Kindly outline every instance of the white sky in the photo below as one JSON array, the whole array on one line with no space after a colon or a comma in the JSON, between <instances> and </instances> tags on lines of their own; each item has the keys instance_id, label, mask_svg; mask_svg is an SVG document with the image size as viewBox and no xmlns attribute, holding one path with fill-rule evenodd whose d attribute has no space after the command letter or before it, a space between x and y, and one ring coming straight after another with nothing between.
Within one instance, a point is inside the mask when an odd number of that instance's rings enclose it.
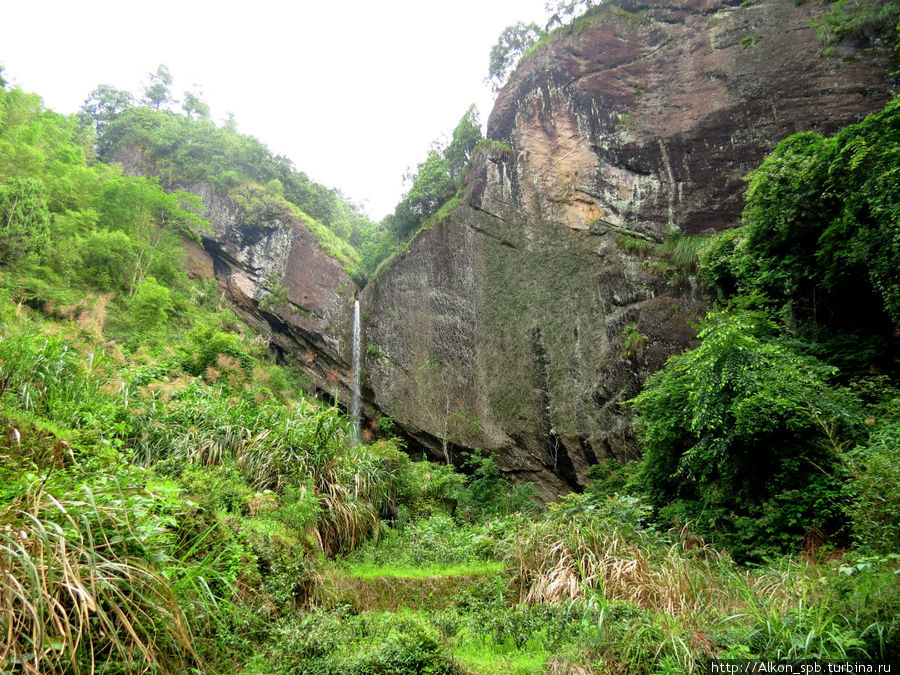
<instances>
[{"instance_id":1,"label":"white sky","mask_svg":"<svg viewBox=\"0 0 900 675\"><path fill-rule=\"evenodd\" d=\"M490 49L505 26L521 21L542 21L544 0L365 0L277 2L273 0L159 0L139 3L128 0L10 0L3 9L0 57L8 81L43 97L46 106L61 113L75 113L96 85L109 84L139 95L148 73L165 63L174 77L172 89L177 99L196 83L217 122L233 111L240 131L260 138L274 153L286 155L315 181L340 189L355 201L364 201L368 213L378 220L393 209L403 192L402 173L425 159L432 140L448 135L471 103L477 103L483 124L491 111L492 97L485 83Z\"/></svg>"}]
</instances>

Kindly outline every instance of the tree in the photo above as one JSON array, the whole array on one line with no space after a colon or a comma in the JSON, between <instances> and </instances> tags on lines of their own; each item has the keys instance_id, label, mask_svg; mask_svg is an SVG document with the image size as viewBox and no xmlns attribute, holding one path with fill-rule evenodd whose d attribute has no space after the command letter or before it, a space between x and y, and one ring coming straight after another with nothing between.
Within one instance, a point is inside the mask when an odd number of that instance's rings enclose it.
<instances>
[{"instance_id":1,"label":"tree","mask_svg":"<svg viewBox=\"0 0 900 675\"><path fill-rule=\"evenodd\" d=\"M130 176L121 176L110 180L103 187L98 202L100 214L100 225L111 230L123 230L130 235L135 244L135 260L131 270L131 278L127 287L134 291L151 272L160 277L162 272L171 274L172 258L181 250L179 242L181 236L196 238L200 229L209 224L197 215L201 208L199 197L182 191L166 193L156 180Z\"/></svg>"},{"instance_id":2,"label":"tree","mask_svg":"<svg viewBox=\"0 0 900 675\"><path fill-rule=\"evenodd\" d=\"M172 76L167 66L161 64L157 69L156 73L148 73L149 81L144 90L144 97L141 102L155 110L158 110L165 105L175 102L171 95L170 88L172 81Z\"/></svg>"},{"instance_id":3,"label":"tree","mask_svg":"<svg viewBox=\"0 0 900 675\"><path fill-rule=\"evenodd\" d=\"M535 23L526 24L521 21L514 25L506 27L499 36L497 42L491 49L488 76L488 80L493 91L497 92L505 83L518 64L521 58L544 34Z\"/></svg>"},{"instance_id":4,"label":"tree","mask_svg":"<svg viewBox=\"0 0 900 675\"><path fill-rule=\"evenodd\" d=\"M106 84L101 84L91 92L80 109L77 115L80 127L92 127L99 136L109 124L119 118L123 111L133 104L133 98L130 93Z\"/></svg>"},{"instance_id":5,"label":"tree","mask_svg":"<svg viewBox=\"0 0 900 675\"><path fill-rule=\"evenodd\" d=\"M841 470L840 439L852 439L858 428L850 397L828 385L836 370L802 353L776 336L780 328L761 314L746 312L713 312L700 330L701 346L670 359L663 370L653 374L633 403L638 413L644 455L639 477L652 502L682 522L689 519L698 534L709 536L742 557L753 557L770 547L787 549L813 527L833 532L840 516L839 503Z\"/></svg>"},{"instance_id":6,"label":"tree","mask_svg":"<svg viewBox=\"0 0 900 675\"><path fill-rule=\"evenodd\" d=\"M482 138L480 122L477 107L473 103L460 120L453 132L452 139L443 153L447 166L448 173L453 180L457 180L468 162L475 147Z\"/></svg>"},{"instance_id":7,"label":"tree","mask_svg":"<svg viewBox=\"0 0 900 675\"><path fill-rule=\"evenodd\" d=\"M776 308L807 337L818 342L838 340L828 358L832 363L865 367L869 357L890 363L892 337L900 320L900 201L900 97L895 97L884 109L828 138L813 132L798 133L784 139L749 178L743 228L717 236L701 254L700 274L725 298L737 294L754 299L758 305ZM861 349L863 337L868 341L865 349Z\"/></svg>"},{"instance_id":8,"label":"tree","mask_svg":"<svg viewBox=\"0 0 900 675\"><path fill-rule=\"evenodd\" d=\"M409 191L401 203L397 207L392 225L400 238L405 239L411 235L454 194L454 182L449 173L447 162L439 151L433 149L424 163L418 165L417 172L412 176L413 182Z\"/></svg>"},{"instance_id":9,"label":"tree","mask_svg":"<svg viewBox=\"0 0 900 675\"><path fill-rule=\"evenodd\" d=\"M132 330L139 333L148 333L158 328L164 327L168 321L168 314L174 307L168 288L158 283L154 277L148 276L137 285L134 295L128 303L128 313L126 320Z\"/></svg>"},{"instance_id":10,"label":"tree","mask_svg":"<svg viewBox=\"0 0 900 675\"><path fill-rule=\"evenodd\" d=\"M545 11L550 18L547 23L548 30L555 25L562 25L584 14L589 9L599 4L593 0L548 0L545 4Z\"/></svg>"},{"instance_id":11,"label":"tree","mask_svg":"<svg viewBox=\"0 0 900 675\"><path fill-rule=\"evenodd\" d=\"M184 99L182 107L187 115L196 119L206 120L210 120L210 110L208 105L195 93L187 90L184 94Z\"/></svg>"}]
</instances>

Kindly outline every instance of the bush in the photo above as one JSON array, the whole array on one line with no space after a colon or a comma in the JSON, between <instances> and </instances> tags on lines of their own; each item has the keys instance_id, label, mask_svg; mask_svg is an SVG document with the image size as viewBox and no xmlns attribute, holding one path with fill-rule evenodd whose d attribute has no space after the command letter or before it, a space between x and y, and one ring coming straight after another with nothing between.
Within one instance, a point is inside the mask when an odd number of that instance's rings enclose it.
<instances>
[{"instance_id":1,"label":"bush","mask_svg":"<svg viewBox=\"0 0 900 675\"><path fill-rule=\"evenodd\" d=\"M848 513L851 520L853 535L860 550L883 554L900 552L900 397L892 401L885 412L887 419L880 420L870 419L876 426L867 444L859 446L849 456L855 478L844 487L851 500L848 506Z\"/></svg>"},{"instance_id":2,"label":"bush","mask_svg":"<svg viewBox=\"0 0 900 675\"><path fill-rule=\"evenodd\" d=\"M827 385L834 370L774 339L776 326L760 315L751 313L712 313L701 330L701 346L669 360L664 369L650 377L643 392L634 399L645 453L638 480L658 509L675 502L667 513L692 520L699 533L714 539L740 557L757 556L764 550L787 550L813 528L833 535L839 527L842 470L837 451L840 438L852 438L857 428L849 396Z\"/></svg>"},{"instance_id":3,"label":"bush","mask_svg":"<svg viewBox=\"0 0 900 675\"><path fill-rule=\"evenodd\" d=\"M490 456L481 456L473 455L468 458L463 468L471 473L466 483L466 489L460 493L458 505L458 515L462 518L470 520L485 520L493 517L507 515L536 508L531 500L537 495L533 483L514 483L502 473Z\"/></svg>"}]
</instances>

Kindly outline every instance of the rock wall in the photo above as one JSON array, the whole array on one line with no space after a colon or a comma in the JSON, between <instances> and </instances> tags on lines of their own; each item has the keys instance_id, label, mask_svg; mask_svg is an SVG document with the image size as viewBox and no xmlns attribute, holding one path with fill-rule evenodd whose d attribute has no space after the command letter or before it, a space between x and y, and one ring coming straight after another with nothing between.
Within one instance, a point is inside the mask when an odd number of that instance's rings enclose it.
<instances>
[{"instance_id":1,"label":"rock wall","mask_svg":"<svg viewBox=\"0 0 900 675\"><path fill-rule=\"evenodd\" d=\"M693 324L707 306L688 269L667 261L656 246L670 233L707 234L739 224L746 176L783 137L807 128L829 133L881 107L888 97L890 64L885 56L840 45L835 55L824 57L812 23L824 7L816 1L797 6L792 0L765 0L745 7L719 0L651 0L607 5L596 20L551 42L522 64L501 93L489 121L488 136L496 141L477 153L465 178L462 201L449 215L415 237L407 251L362 292L366 396L438 457L466 447L494 450L499 466L517 477L535 481L546 496L585 483L587 466L607 457L627 460L637 453L627 401L668 356L694 344Z\"/></svg>"},{"instance_id":2,"label":"rock wall","mask_svg":"<svg viewBox=\"0 0 900 675\"><path fill-rule=\"evenodd\" d=\"M352 380L350 339L354 296L359 288L338 262L324 253L311 233L298 218L288 216L258 224L249 224L238 206L203 183L188 188L202 198L212 230L202 235L202 247L194 246L188 249L194 264L212 268L221 290L248 321L270 337L270 343L284 352L296 356L319 390L348 404Z\"/></svg>"}]
</instances>

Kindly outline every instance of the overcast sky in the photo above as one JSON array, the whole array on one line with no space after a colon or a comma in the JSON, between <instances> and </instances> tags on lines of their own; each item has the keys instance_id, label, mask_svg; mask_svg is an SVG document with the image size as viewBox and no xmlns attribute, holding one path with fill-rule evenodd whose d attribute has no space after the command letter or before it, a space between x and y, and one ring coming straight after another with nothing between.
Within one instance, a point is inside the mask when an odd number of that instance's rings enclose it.
<instances>
[{"instance_id":1,"label":"overcast sky","mask_svg":"<svg viewBox=\"0 0 900 675\"><path fill-rule=\"evenodd\" d=\"M139 2L116 0L10 0L2 11L3 35L0 39L0 63L6 67L5 77L25 90L42 96L47 107L62 113L75 113L96 85L108 84L140 94L148 73L165 63L174 77L173 90L179 99L183 91L197 84L217 123L233 111L240 131L258 137L274 152L291 157L296 167L326 186L340 188L378 220L393 209L403 191L402 174L426 158L431 141L449 133L471 103L476 103L485 123L493 100L485 83L490 49L505 26L521 21L542 20L544 0L414 0L350 1L194 0Z\"/></svg>"}]
</instances>

